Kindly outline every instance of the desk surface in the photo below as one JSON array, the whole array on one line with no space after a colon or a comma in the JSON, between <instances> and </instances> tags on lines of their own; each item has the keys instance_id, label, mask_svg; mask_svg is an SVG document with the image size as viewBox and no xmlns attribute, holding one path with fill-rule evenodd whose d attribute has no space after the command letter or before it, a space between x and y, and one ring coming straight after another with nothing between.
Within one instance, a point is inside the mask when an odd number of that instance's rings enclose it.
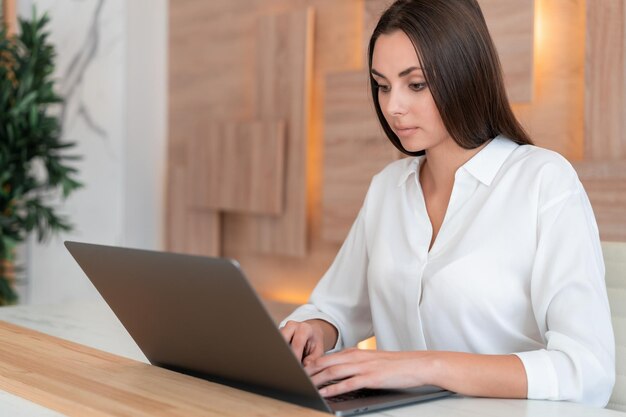
<instances>
[{"instance_id":1,"label":"desk surface","mask_svg":"<svg viewBox=\"0 0 626 417\"><path fill-rule=\"evenodd\" d=\"M5 323L0 323L0 416L29 417L145 415L249 415L268 416L279 415L302 416L321 416L325 414L188 377L148 365L144 356L104 302L80 302L49 306L24 306L0 308L1 320L84 345L80 346ZM624 417L626 414L615 411L594 409L571 403L561 402L489 399L451 397L443 399L366 415L393 417L414 416L517 416L603 416ZM267 305L277 318L284 316L285 310L281 305ZM56 358L52 362L45 358Z\"/></svg>"}]
</instances>

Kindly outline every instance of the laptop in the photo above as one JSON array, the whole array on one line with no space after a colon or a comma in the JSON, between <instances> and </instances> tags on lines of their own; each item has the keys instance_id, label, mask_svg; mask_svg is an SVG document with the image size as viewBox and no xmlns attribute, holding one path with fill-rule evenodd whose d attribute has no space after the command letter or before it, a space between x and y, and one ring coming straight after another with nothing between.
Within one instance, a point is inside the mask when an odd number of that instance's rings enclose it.
<instances>
[{"instance_id":1,"label":"laptop","mask_svg":"<svg viewBox=\"0 0 626 417\"><path fill-rule=\"evenodd\" d=\"M206 257L106 246L68 241L64 244L150 362L157 366L336 415L352 415L447 396L450 392L437 387L427 386L409 390L365 390L343 399L323 399L282 336L261 300L246 278L238 263L230 259Z\"/></svg>"}]
</instances>

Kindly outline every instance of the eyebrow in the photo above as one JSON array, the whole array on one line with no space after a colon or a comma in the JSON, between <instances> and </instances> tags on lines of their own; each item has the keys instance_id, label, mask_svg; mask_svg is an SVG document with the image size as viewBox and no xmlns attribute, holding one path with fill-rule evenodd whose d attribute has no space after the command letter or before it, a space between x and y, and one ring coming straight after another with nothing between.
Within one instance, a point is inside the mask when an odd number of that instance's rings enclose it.
<instances>
[{"instance_id":1,"label":"eyebrow","mask_svg":"<svg viewBox=\"0 0 626 417\"><path fill-rule=\"evenodd\" d=\"M401 71L398 75L399 77L403 77L407 75L415 70L421 70L421 68L419 67L413 66ZM378 76L382 78L387 79L385 76L374 69L372 69L371 72L374 75Z\"/></svg>"}]
</instances>

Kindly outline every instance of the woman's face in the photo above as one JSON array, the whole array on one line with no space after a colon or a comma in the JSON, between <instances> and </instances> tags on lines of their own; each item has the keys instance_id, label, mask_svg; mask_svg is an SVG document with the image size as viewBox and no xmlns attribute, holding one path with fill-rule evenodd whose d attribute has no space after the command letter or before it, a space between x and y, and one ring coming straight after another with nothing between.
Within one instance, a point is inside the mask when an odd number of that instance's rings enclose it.
<instances>
[{"instance_id":1,"label":"woman's face","mask_svg":"<svg viewBox=\"0 0 626 417\"><path fill-rule=\"evenodd\" d=\"M414 47L407 35L401 29L388 34L380 35L375 44L372 59L372 76L379 86L378 91L378 97L381 109L388 124L396 134L407 151L418 151L431 149L445 142L452 140L443 123L425 79Z\"/></svg>"}]
</instances>

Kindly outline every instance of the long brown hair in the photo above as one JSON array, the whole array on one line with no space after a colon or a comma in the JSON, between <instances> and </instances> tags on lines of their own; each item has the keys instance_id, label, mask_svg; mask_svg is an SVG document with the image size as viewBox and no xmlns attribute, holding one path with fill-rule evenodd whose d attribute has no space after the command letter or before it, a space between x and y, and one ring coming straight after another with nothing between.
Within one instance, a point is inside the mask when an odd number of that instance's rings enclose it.
<instances>
[{"instance_id":1,"label":"long brown hair","mask_svg":"<svg viewBox=\"0 0 626 417\"><path fill-rule=\"evenodd\" d=\"M421 155L425 151L411 152L406 150L385 119L378 100L378 84L371 75L373 50L378 36L399 30L403 31L413 43L427 83L446 129L458 145L467 149L473 149L498 135L503 135L520 144L532 144L531 140L512 112L505 90L500 62L481 10L476 0L396 0L381 16L369 42L368 57L371 90L377 115L385 133L394 146L405 154L413 156Z\"/></svg>"}]
</instances>

